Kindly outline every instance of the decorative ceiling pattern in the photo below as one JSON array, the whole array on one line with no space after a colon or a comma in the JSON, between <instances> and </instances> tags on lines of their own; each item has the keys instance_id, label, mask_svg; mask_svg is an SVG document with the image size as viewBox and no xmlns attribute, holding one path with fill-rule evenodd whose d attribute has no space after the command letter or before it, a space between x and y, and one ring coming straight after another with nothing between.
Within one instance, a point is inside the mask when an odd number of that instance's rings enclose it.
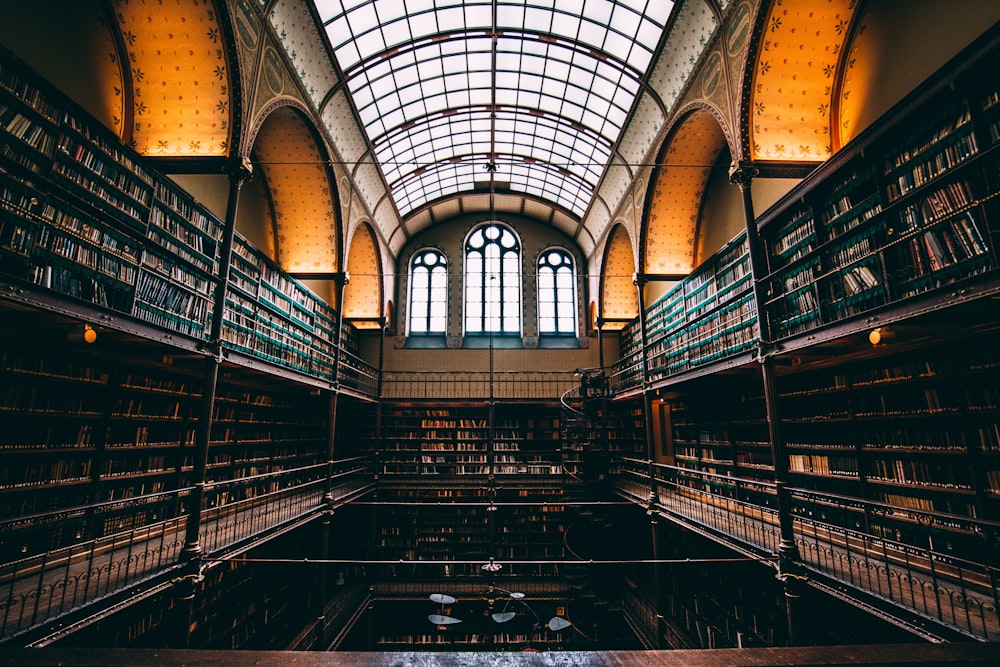
<instances>
[{"instance_id":1,"label":"decorative ceiling pattern","mask_svg":"<svg viewBox=\"0 0 1000 667\"><path fill-rule=\"evenodd\" d=\"M619 321L605 323L602 329L621 329L631 319L635 318L639 312L638 293L633 281L635 270L635 257L631 241L626 229L619 225L612 229L605 258L605 265L602 271L603 283L601 289L602 305L600 314L602 318Z\"/></svg>"},{"instance_id":2,"label":"decorative ceiling pattern","mask_svg":"<svg viewBox=\"0 0 1000 667\"><path fill-rule=\"evenodd\" d=\"M857 0L825 0L821 2L802 2L776 0L766 21L752 87L750 132L752 159L807 162L825 160L833 154L833 104L842 52L845 46Z\"/></svg>"},{"instance_id":3,"label":"decorative ceiling pattern","mask_svg":"<svg viewBox=\"0 0 1000 667\"><path fill-rule=\"evenodd\" d=\"M277 261L281 268L292 273L325 273L338 271L338 227L334 213L336 204L331 187L325 158L302 117L290 107L281 107L272 113L264 122L254 144L253 157L258 168L264 170L274 211L278 253Z\"/></svg>"},{"instance_id":4,"label":"decorative ceiling pattern","mask_svg":"<svg viewBox=\"0 0 1000 667\"><path fill-rule=\"evenodd\" d=\"M650 204L645 240L645 273L668 274L687 273L694 269L696 241L702 199L708 179L720 153L726 144L724 134L717 119L707 111L697 111L686 117L673 131L662 159Z\"/></svg>"},{"instance_id":5,"label":"decorative ceiling pattern","mask_svg":"<svg viewBox=\"0 0 1000 667\"><path fill-rule=\"evenodd\" d=\"M151 156L226 156L229 150L232 106L230 76L224 43L212 0L160 0L155 3L115 0L114 9L128 57L134 106L132 127L123 134L140 153Z\"/></svg>"},{"instance_id":6,"label":"decorative ceiling pattern","mask_svg":"<svg viewBox=\"0 0 1000 667\"><path fill-rule=\"evenodd\" d=\"M619 147L619 153L627 164L631 166L632 172L630 176L634 175L637 165L645 164L657 138L665 120L665 115L653 96L647 92L643 92L639 97L633 114L623 134L623 138ZM613 202L616 207L621 202Z\"/></svg>"},{"instance_id":7,"label":"decorative ceiling pattern","mask_svg":"<svg viewBox=\"0 0 1000 667\"><path fill-rule=\"evenodd\" d=\"M689 0L681 4L676 21L670 32L663 50L650 78L650 87L657 92L668 112L672 109L679 97L690 75L705 49L717 26L717 20L714 13L704 0Z\"/></svg>"},{"instance_id":8,"label":"decorative ceiling pattern","mask_svg":"<svg viewBox=\"0 0 1000 667\"><path fill-rule=\"evenodd\" d=\"M319 109L324 98L339 82L339 77L324 47L324 42L308 12L303 12L302 4L297 0L278 0L271 9L270 22L315 108Z\"/></svg>"},{"instance_id":9,"label":"decorative ceiling pattern","mask_svg":"<svg viewBox=\"0 0 1000 667\"><path fill-rule=\"evenodd\" d=\"M380 299L382 292L380 263L375 239L370 228L362 224L357 227L352 237L347 262L347 270L351 278L344 290L344 305L343 310L345 318L352 319L378 318L381 314ZM354 322L360 328L378 328L377 322Z\"/></svg>"}]
</instances>

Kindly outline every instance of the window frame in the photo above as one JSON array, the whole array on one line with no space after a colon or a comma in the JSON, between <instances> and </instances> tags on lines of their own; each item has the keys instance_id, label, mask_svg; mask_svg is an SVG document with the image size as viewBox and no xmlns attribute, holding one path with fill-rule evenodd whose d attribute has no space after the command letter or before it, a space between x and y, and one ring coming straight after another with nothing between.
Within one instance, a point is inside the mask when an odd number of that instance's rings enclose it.
<instances>
[{"instance_id":1,"label":"window frame","mask_svg":"<svg viewBox=\"0 0 1000 667\"><path fill-rule=\"evenodd\" d=\"M566 338L579 336L579 303L577 283L576 259L568 249L560 246L551 246L540 250L536 263L536 311L537 327L539 336ZM543 331L542 322L542 304L547 302L543 300L542 269L551 269L553 275L552 286L547 290L551 292L551 302L554 308L554 312L551 318L555 324L555 331ZM563 302L559 297L559 267L553 267L547 264L543 265L549 256L555 254L561 255L564 264L568 264L570 275L570 285L572 292L569 302ZM570 312L572 324L572 330L568 331L561 330L560 321L565 319L561 312L568 308Z\"/></svg>"},{"instance_id":2,"label":"window frame","mask_svg":"<svg viewBox=\"0 0 1000 667\"><path fill-rule=\"evenodd\" d=\"M481 222L471 229L463 244L463 258L464 264L462 294L463 298L463 334L469 337L521 337L524 326L524 294L523 243L512 226L495 219ZM474 252L482 255L481 270L475 275L470 267ZM490 298L490 281L500 281L495 287L500 292L497 298ZM488 231L492 226L500 230L496 238L488 239ZM475 289L479 291L479 299L474 303L469 297ZM475 316L479 320L478 328L470 327L470 322ZM491 246L497 247L497 254L494 258L488 254ZM478 316L472 314L471 303L478 305ZM484 238L480 247L474 246L480 233ZM505 270L510 262L516 266L516 271ZM500 313L493 312L492 304L499 304ZM516 327L507 325L516 317ZM497 264L491 271L490 263ZM504 242L509 240L511 245L505 246ZM473 279L478 274L478 280Z\"/></svg>"},{"instance_id":3,"label":"window frame","mask_svg":"<svg viewBox=\"0 0 1000 667\"><path fill-rule=\"evenodd\" d=\"M438 247L428 246L419 249L412 254L409 261L407 311L407 335L420 337L443 336L447 334L448 326L448 308L450 295L449 274L449 261L446 253ZM439 261L427 269L428 277L426 285L426 295L426 306L421 316L425 321L425 331L414 331L415 311L414 304L416 271L421 268L416 264L431 254L439 256ZM444 313L441 324L442 328L438 330L432 328L435 318L433 314L434 295L435 287L443 288L444 302ZM444 272L442 285L435 285L435 273L438 268L443 268Z\"/></svg>"}]
</instances>

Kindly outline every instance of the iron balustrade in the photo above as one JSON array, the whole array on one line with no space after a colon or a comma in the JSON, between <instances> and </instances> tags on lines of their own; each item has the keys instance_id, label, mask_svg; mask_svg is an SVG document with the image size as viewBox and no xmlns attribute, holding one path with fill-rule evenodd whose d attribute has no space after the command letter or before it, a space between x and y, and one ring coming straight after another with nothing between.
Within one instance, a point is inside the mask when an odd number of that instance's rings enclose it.
<instances>
[{"instance_id":1,"label":"iron balustrade","mask_svg":"<svg viewBox=\"0 0 1000 667\"><path fill-rule=\"evenodd\" d=\"M622 394L642 386L643 380L641 353L636 351L631 354L619 360L611 366L608 373L609 381L608 385L610 394L615 395Z\"/></svg>"},{"instance_id":2,"label":"iron balustrade","mask_svg":"<svg viewBox=\"0 0 1000 667\"><path fill-rule=\"evenodd\" d=\"M908 508L802 489L789 489L794 530L799 553L797 563L816 584L829 590L850 588L852 596L883 607L893 616L931 620L964 636L991 641L1000 639L996 559L1000 549L1000 523ZM620 495L746 553L772 557L778 553L779 533L774 484L653 463L642 459L620 458L612 462L612 476Z\"/></svg>"},{"instance_id":3,"label":"iron balustrade","mask_svg":"<svg viewBox=\"0 0 1000 667\"><path fill-rule=\"evenodd\" d=\"M369 364L354 354L342 348L340 352L341 356L338 370L337 381L340 387L355 391L366 396L374 397L378 396L378 372L377 368Z\"/></svg>"},{"instance_id":4,"label":"iron balustrade","mask_svg":"<svg viewBox=\"0 0 1000 667\"><path fill-rule=\"evenodd\" d=\"M498 399L557 399L566 391L580 383L572 371L526 371L411 371L384 371L382 383L382 397L389 399L477 399L487 400L491 397Z\"/></svg>"},{"instance_id":5,"label":"iron balustrade","mask_svg":"<svg viewBox=\"0 0 1000 667\"><path fill-rule=\"evenodd\" d=\"M5 543L20 536L18 532L33 523L55 533L70 533L80 542L11 560L0 566L0 584L6 591L0 602L0 642L39 627L86 606L102 602L142 584L146 590L155 582L166 583L185 564L185 534L188 515L185 506L192 488L178 490L0 522L0 531ZM373 474L369 457L359 457L245 478L210 483L206 486L199 536L204 555L215 557L313 517L321 510L347 502L373 488ZM87 540L88 526L106 526L111 520L122 529ZM152 521L153 511L163 511L167 508L180 508L178 515ZM128 517L143 513L145 523L121 523Z\"/></svg>"},{"instance_id":6,"label":"iron balustrade","mask_svg":"<svg viewBox=\"0 0 1000 667\"><path fill-rule=\"evenodd\" d=\"M205 554L218 554L240 543L260 536L315 512L322 504L327 482L327 466L326 463L248 477L211 483L205 486L199 541Z\"/></svg>"},{"instance_id":7,"label":"iron balustrade","mask_svg":"<svg viewBox=\"0 0 1000 667\"><path fill-rule=\"evenodd\" d=\"M85 540L76 544L44 552L0 565L0 582L6 593L0 600L0 640L4 640L53 620L69 612L103 599L168 572L181 564L187 515L183 515ZM146 500L154 505L180 503L190 492L190 488L130 500L130 505L135 508ZM103 503L86 509L98 517L101 511L116 512L122 503ZM72 511L64 511L53 515L64 515L69 530L80 530L80 524ZM58 530L57 520L45 521L50 530Z\"/></svg>"}]
</instances>

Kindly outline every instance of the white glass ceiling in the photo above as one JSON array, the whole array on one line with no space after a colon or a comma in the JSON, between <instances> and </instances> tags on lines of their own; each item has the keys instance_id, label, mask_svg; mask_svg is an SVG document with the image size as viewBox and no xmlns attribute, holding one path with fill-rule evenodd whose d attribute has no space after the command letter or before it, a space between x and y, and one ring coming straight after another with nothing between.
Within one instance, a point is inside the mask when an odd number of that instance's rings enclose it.
<instances>
[{"instance_id":1,"label":"white glass ceiling","mask_svg":"<svg viewBox=\"0 0 1000 667\"><path fill-rule=\"evenodd\" d=\"M313 0L402 217L439 198L473 191L489 183L488 164L497 165L493 174L497 188L537 196L582 216L589 204L640 87L674 3L668 0Z\"/></svg>"}]
</instances>

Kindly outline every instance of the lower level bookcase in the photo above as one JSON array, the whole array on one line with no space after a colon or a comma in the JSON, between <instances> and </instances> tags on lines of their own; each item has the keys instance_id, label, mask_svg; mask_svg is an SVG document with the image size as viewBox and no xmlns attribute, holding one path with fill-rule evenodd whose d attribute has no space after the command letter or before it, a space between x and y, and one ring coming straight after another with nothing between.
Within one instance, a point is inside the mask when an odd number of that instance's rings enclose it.
<instances>
[{"instance_id":1,"label":"lower level bookcase","mask_svg":"<svg viewBox=\"0 0 1000 667\"><path fill-rule=\"evenodd\" d=\"M956 555L983 562L982 540L971 526L974 520L996 521L1000 515L1000 356L994 347L994 330L942 324L949 319L961 321L969 310L958 310L896 325L889 341L875 346L858 333L816 349L779 356L774 360L777 428L783 444L788 484L794 491L791 511L806 517L819 514L852 530L862 527L876 536L926 544L926 528L920 524L921 514L934 514L936 525L953 527L948 546ZM661 399L669 405L677 468L696 471L697 481L722 496L773 506L773 495L759 494L753 483L774 481L773 451L764 401L761 370L757 364L717 376L681 382L661 391Z\"/></svg>"},{"instance_id":2,"label":"lower level bookcase","mask_svg":"<svg viewBox=\"0 0 1000 667\"><path fill-rule=\"evenodd\" d=\"M3 526L0 561L4 563L169 520L192 511L188 506L208 366L205 358L107 329L89 331L97 337L88 344L83 323L47 313L24 311L0 324L0 431L0 522ZM261 476L306 467L325 461L329 443L329 395L293 382L275 383L270 376L225 363L220 370L209 456L208 482L262 479L234 485L211 496L213 504L231 502L270 490L279 481ZM326 471L317 465L317 477Z\"/></svg>"}]
</instances>

